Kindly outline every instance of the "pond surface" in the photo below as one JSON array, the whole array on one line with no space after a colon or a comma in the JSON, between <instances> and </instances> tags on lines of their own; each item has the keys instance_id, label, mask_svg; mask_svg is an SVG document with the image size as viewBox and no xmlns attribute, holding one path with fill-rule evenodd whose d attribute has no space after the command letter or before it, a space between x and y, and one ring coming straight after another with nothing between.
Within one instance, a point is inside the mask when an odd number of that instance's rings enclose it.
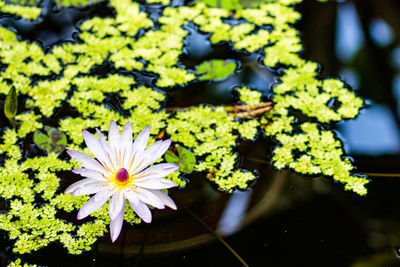
<instances>
[{"instance_id":1,"label":"pond surface","mask_svg":"<svg viewBox=\"0 0 400 267\"><path fill-rule=\"evenodd\" d=\"M108 234L101 238L92 251L77 255L68 255L62 246L55 243L36 252L20 257L25 261L33 264L53 266L243 266L232 252L205 227L203 223L218 231L233 250L250 266L400 266L398 251L400 247L400 214L397 209L400 199L400 4L394 1L358 0L335 3L320 3L308 0L298 7L304 18L295 26L301 29L304 48L303 57L321 63L321 77L341 77L356 90L358 94L368 100L368 105L355 120L341 122L336 131L343 140L345 149L354 159L354 163L360 173L371 173L368 195L364 198L343 190L343 186L325 178L312 178L299 176L287 171L275 172L266 160L268 153L262 149L269 141L261 138L254 143L242 142L236 150L242 155L240 166L257 170L259 177L249 190L231 195L217 192L215 188L195 175L188 176L191 182L184 192L173 191L172 195L181 208L176 214L166 211L156 211L156 223L125 228L116 244L111 244ZM208 58L235 58L242 62L241 70L224 81L213 83L204 82L177 89L167 89L169 107L196 105L200 104L225 105L236 101L230 85L249 84L263 92L264 97L269 98L276 74L258 65L258 58L234 52L224 46L212 47L204 35L193 31L187 40L188 50L183 62L189 68ZM102 2L90 8L74 9L48 10L48 15L35 25L9 18L0 18L0 23L14 28L25 39L39 42L45 48L61 42L76 41L76 27L83 18L94 16L108 16L112 11ZM11 251L12 243L5 234L0 234L0 266L16 256ZM154 77L143 75L141 82L150 86ZM99 69L99 73L108 71Z\"/></svg>"}]
</instances>

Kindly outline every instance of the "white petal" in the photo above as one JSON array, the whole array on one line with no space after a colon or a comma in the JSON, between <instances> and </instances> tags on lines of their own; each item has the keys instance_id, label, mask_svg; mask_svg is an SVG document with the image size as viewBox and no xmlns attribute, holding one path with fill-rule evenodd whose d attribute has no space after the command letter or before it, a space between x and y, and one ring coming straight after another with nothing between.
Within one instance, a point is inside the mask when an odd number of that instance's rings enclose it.
<instances>
[{"instance_id":1,"label":"white petal","mask_svg":"<svg viewBox=\"0 0 400 267\"><path fill-rule=\"evenodd\" d=\"M150 136L150 127L148 126L146 126L139 134L135 140L133 144L131 155L131 157L135 156L136 157L142 154L146 147Z\"/></svg>"},{"instance_id":2,"label":"white petal","mask_svg":"<svg viewBox=\"0 0 400 267\"><path fill-rule=\"evenodd\" d=\"M105 152L102 147L98 139L97 139L91 134L88 131L84 130L82 131L82 135L87 146L94 156L102 162L106 162L108 161L105 155Z\"/></svg>"},{"instance_id":3,"label":"white petal","mask_svg":"<svg viewBox=\"0 0 400 267\"><path fill-rule=\"evenodd\" d=\"M107 152L111 151L109 146L106 141L104 136L98 128L96 128L96 132L99 138L99 141L104 151Z\"/></svg>"},{"instance_id":4,"label":"white petal","mask_svg":"<svg viewBox=\"0 0 400 267\"><path fill-rule=\"evenodd\" d=\"M129 189L124 192L125 197L130 201L128 202L132 202L136 204L141 201L139 199L139 197L138 199L137 193L136 193L132 190Z\"/></svg>"},{"instance_id":5,"label":"white petal","mask_svg":"<svg viewBox=\"0 0 400 267\"><path fill-rule=\"evenodd\" d=\"M120 192L116 192L112 197L109 204L109 216L111 220L114 220L124 207L125 199L123 191L118 191Z\"/></svg>"},{"instance_id":6,"label":"white petal","mask_svg":"<svg viewBox=\"0 0 400 267\"><path fill-rule=\"evenodd\" d=\"M109 198L113 193L114 192L109 190L106 190L99 192L91 198L90 198L88 202L83 205L79 211L77 217L78 220L82 219L86 217L92 213L96 211L106 203Z\"/></svg>"},{"instance_id":7,"label":"white petal","mask_svg":"<svg viewBox=\"0 0 400 267\"><path fill-rule=\"evenodd\" d=\"M81 175L81 176L89 178L93 180L102 181L106 181L106 180L102 174L96 171L84 168L80 168L72 170L73 173Z\"/></svg>"},{"instance_id":8,"label":"white petal","mask_svg":"<svg viewBox=\"0 0 400 267\"><path fill-rule=\"evenodd\" d=\"M148 147L144 153L144 156L148 158L154 158L154 160L156 160L164 154L169 147L171 143L171 140L169 139L164 141L160 140L156 142L149 147Z\"/></svg>"},{"instance_id":9,"label":"white petal","mask_svg":"<svg viewBox=\"0 0 400 267\"><path fill-rule=\"evenodd\" d=\"M71 157L77 161L81 162L83 167L89 169L97 171L103 174L107 174L105 170L98 161L92 158L85 154L78 151L72 150L67 150L67 152Z\"/></svg>"},{"instance_id":10,"label":"white petal","mask_svg":"<svg viewBox=\"0 0 400 267\"><path fill-rule=\"evenodd\" d=\"M78 188L90 183L94 182L92 181L94 180L90 179L86 178L88 179L83 179L76 182L70 185L64 192L66 194L70 193L77 189Z\"/></svg>"},{"instance_id":11,"label":"white petal","mask_svg":"<svg viewBox=\"0 0 400 267\"><path fill-rule=\"evenodd\" d=\"M146 169L142 172L144 174L149 174L153 176L153 175L161 178L166 176L175 171L179 169L179 165L174 164L170 163L160 163L162 164L157 164L150 167ZM141 173L140 174L137 175L140 175Z\"/></svg>"},{"instance_id":12,"label":"white petal","mask_svg":"<svg viewBox=\"0 0 400 267\"><path fill-rule=\"evenodd\" d=\"M157 141L148 147L143 153L143 155L151 155L157 152L162 144L163 142L163 140L159 140Z\"/></svg>"},{"instance_id":13,"label":"white petal","mask_svg":"<svg viewBox=\"0 0 400 267\"><path fill-rule=\"evenodd\" d=\"M165 140L164 140L158 149L155 155L153 155L154 159L154 161L161 157L168 149L169 148L171 144L171 140L169 139Z\"/></svg>"},{"instance_id":14,"label":"white petal","mask_svg":"<svg viewBox=\"0 0 400 267\"><path fill-rule=\"evenodd\" d=\"M109 127L108 137L108 141L112 151L114 151L114 147L118 153L120 146L120 136L118 128L116 122L112 120Z\"/></svg>"},{"instance_id":15,"label":"white petal","mask_svg":"<svg viewBox=\"0 0 400 267\"><path fill-rule=\"evenodd\" d=\"M160 140L153 144L148 148L144 151L140 161L139 160L137 161L141 162L140 166L136 168L134 174L138 173L144 169L148 166L153 163L163 155L169 147L171 143L171 140L167 140L163 141Z\"/></svg>"},{"instance_id":16,"label":"white petal","mask_svg":"<svg viewBox=\"0 0 400 267\"><path fill-rule=\"evenodd\" d=\"M159 209L164 209L165 207L161 200L155 195L148 190L146 189L141 188L137 187L139 188L135 188L135 192L136 192L138 197L140 201L150 205Z\"/></svg>"},{"instance_id":17,"label":"white petal","mask_svg":"<svg viewBox=\"0 0 400 267\"><path fill-rule=\"evenodd\" d=\"M107 184L103 182L94 181L94 182L87 184L84 185L84 186L76 188L75 190L71 192L71 195L75 196L88 195L97 193L106 189L107 188Z\"/></svg>"},{"instance_id":18,"label":"white petal","mask_svg":"<svg viewBox=\"0 0 400 267\"><path fill-rule=\"evenodd\" d=\"M137 203L129 201L131 206L135 212L144 222L149 223L152 221L152 217L150 209L147 206L147 205L140 201L137 202Z\"/></svg>"},{"instance_id":19,"label":"white petal","mask_svg":"<svg viewBox=\"0 0 400 267\"><path fill-rule=\"evenodd\" d=\"M124 163L123 161L123 166L127 168L128 165L130 160L130 156L129 158L131 152L133 143L132 142L133 139L132 134L132 127L130 121L128 121L125 126L122 133L120 140L120 146L122 151L123 157Z\"/></svg>"},{"instance_id":20,"label":"white petal","mask_svg":"<svg viewBox=\"0 0 400 267\"><path fill-rule=\"evenodd\" d=\"M173 200L165 193L161 190L148 190L151 192L159 198L164 204L172 209L176 210L177 208L177 207Z\"/></svg>"},{"instance_id":21,"label":"white petal","mask_svg":"<svg viewBox=\"0 0 400 267\"><path fill-rule=\"evenodd\" d=\"M123 202L123 206L120 212L117 214L115 218L110 220L110 234L112 242L116 242L115 241L118 237L121 231L123 223L124 218L125 202L124 200Z\"/></svg>"},{"instance_id":22,"label":"white petal","mask_svg":"<svg viewBox=\"0 0 400 267\"><path fill-rule=\"evenodd\" d=\"M132 183L133 184L136 186L148 189L165 189L173 187L177 186L176 185L174 182L166 179L158 178L159 179L155 178L156 179L148 179L138 180Z\"/></svg>"},{"instance_id":23,"label":"white petal","mask_svg":"<svg viewBox=\"0 0 400 267\"><path fill-rule=\"evenodd\" d=\"M113 171L117 171L117 164L116 159L114 153L111 149L109 145L106 141L102 133L96 127L96 131L99 138L99 141L102 147L106 154L106 158L108 159L107 165L110 166Z\"/></svg>"}]
</instances>

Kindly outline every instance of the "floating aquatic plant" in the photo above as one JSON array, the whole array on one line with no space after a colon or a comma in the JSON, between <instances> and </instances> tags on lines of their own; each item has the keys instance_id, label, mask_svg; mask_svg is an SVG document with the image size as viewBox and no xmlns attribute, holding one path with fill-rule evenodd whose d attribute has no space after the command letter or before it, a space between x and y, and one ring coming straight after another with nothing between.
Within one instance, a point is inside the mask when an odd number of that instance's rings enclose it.
<instances>
[{"instance_id":1,"label":"floating aquatic plant","mask_svg":"<svg viewBox=\"0 0 400 267\"><path fill-rule=\"evenodd\" d=\"M22 264L22 263L21 259L16 259L15 261L8 264L7 267L37 267L37 265L35 264Z\"/></svg>"},{"instance_id":2,"label":"floating aquatic plant","mask_svg":"<svg viewBox=\"0 0 400 267\"><path fill-rule=\"evenodd\" d=\"M33 138L33 142L41 149L48 152L52 152L61 153L64 151L67 144L67 139L66 135L57 129L52 127L46 126L45 125L46 134L41 131L38 130L34 132Z\"/></svg>"},{"instance_id":3,"label":"floating aquatic plant","mask_svg":"<svg viewBox=\"0 0 400 267\"><path fill-rule=\"evenodd\" d=\"M236 69L237 65L234 61L230 60L224 60L219 59L215 60L211 60L202 62L201 64L197 66L196 70L196 74L199 74L198 79L201 80L220 80L225 78L232 74Z\"/></svg>"},{"instance_id":4,"label":"floating aquatic plant","mask_svg":"<svg viewBox=\"0 0 400 267\"><path fill-rule=\"evenodd\" d=\"M35 142L41 150L23 146L24 142L34 142L35 134L52 127L66 136L68 149L90 154L89 150L83 146L82 130L98 128L104 132L112 120L123 126L130 120L133 135L137 137L142 129L150 125L149 145L156 143L164 133L179 147L193 154L195 161L178 152L170 161L189 164L165 177L182 188L187 181L181 177L181 172L201 172L222 191L231 192L236 189L245 189L257 176L250 170L238 168L239 155L233 151L242 138L251 141L261 134L275 140L277 144L270 159L276 169L289 168L298 173L329 176L345 185L345 189L365 195L367 179L353 173L353 165L344 153L340 140L329 130L322 126L355 117L364 103L338 79L318 79L317 64L301 58L299 54L302 48L298 31L292 25L302 16L292 7L301 0L264 1L255 8L218 8L201 3L190 6L168 6L167 0L149 0L143 4L128 0L110 0L110 6L115 11L112 16L91 18L81 23L77 42L56 44L46 51L39 45L25 40L15 32L5 27L0 27L0 94L6 96L13 85L24 103L14 120L20 124L16 128L6 127L1 132L0 152L4 160L0 168L0 196L10 204L6 214L0 214L0 229L8 232L11 239L15 240L14 252L25 253L39 249L54 241L60 241L70 253L80 253L91 248L92 244L105 233L110 222L107 203L92 214L92 219L78 225L58 217L61 211L71 213L79 209L89 200L88 196L63 195L60 180L66 178L65 173L80 166L67 160L61 150L52 149L52 143L44 140ZM214 60L191 68L185 67L181 61L186 39L189 34L188 25L207 35L213 44L228 43L233 50L262 56L261 65L279 71L270 101L265 102L260 91L245 86L237 89L239 102L232 106L215 106L205 105L171 108L166 106L166 88L175 88L202 80L223 79L237 68L230 64L229 73L222 67L226 62ZM37 19L41 8L10 5L0 1L0 12L17 15L27 19ZM145 4L163 3L159 18L145 13ZM140 218L128 204L123 218L131 224L141 223ZM154 83L146 83L132 75L141 71L151 76ZM106 74L96 75L96 70L106 65L110 70ZM35 203L35 195L41 199L41 203Z\"/></svg>"},{"instance_id":5,"label":"floating aquatic plant","mask_svg":"<svg viewBox=\"0 0 400 267\"><path fill-rule=\"evenodd\" d=\"M33 6L27 6L16 4L12 4L5 2L7 1L0 0L0 12L3 13L14 14L28 20L33 20L38 18L41 12L41 8L40 8Z\"/></svg>"},{"instance_id":6,"label":"floating aquatic plant","mask_svg":"<svg viewBox=\"0 0 400 267\"><path fill-rule=\"evenodd\" d=\"M178 146L177 151L178 155L174 154L171 150L168 150L165 154L165 159L167 162L176 164L180 166L180 171L184 173L192 173L196 162L196 158L192 152L180 146Z\"/></svg>"}]
</instances>

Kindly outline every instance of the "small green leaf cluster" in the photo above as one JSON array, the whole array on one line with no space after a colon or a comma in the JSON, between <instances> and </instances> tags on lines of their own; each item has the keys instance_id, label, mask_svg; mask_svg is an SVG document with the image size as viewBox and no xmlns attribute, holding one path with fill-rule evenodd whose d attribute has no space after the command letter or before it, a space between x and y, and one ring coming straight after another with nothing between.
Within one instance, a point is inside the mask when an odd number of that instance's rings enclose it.
<instances>
[{"instance_id":1,"label":"small green leaf cluster","mask_svg":"<svg viewBox=\"0 0 400 267\"><path fill-rule=\"evenodd\" d=\"M320 80L316 79L317 73L317 64L309 62L288 68L280 79L280 83L274 88L275 95L274 99L275 105L274 109L263 117L261 122L267 136L273 136L281 143L274 151L273 161L276 168L281 169L287 167L301 174L314 174L330 176L335 180L345 184L345 190L351 190L363 196L367 193L365 186L369 181L364 177L352 174L353 167L351 161L345 156L341 143L334 135L332 131L326 130L319 126L320 123L329 123L355 117L363 105L363 101L345 87L343 83L336 79L330 79ZM291 110L299 112L308 119L301 123L299 127L293 127L298 124L296 115Z\"/></svg>"},{"instance_id":2,"label":"small green leaf cluster","mask_svg":"<svg viewBox=\"0 0 400 267\"><path fill-rule=\"evenodd\" d=\"M302 48L298 32L292 25L300 18L300 14L287 5L294 4L290 1L272 1L261 5L258 9L244 9L238 10L233 14L226 9L205 9L194 20L201 30L212 34L210 40L215 44L226 41L230 42L233 48L250 52L261 51L264 55L263 63L266 67L275 68L278 64L285 66L283 75L279 76L279 81L274 90L274 96L273 101L275 105L272 111L267 113L261 120L266 135L275 137L281 144L274 151L273 163L275 167L279 169L286 167L303 174L323 174L345 184L345 189L353 191L361 195L366 194L365 184L369 182L365 177L361 177L351 174L352 165L344 155L343 148L320 139L314 132L305 132L308 141L304 144L307 148L299 152L305 156L294 159L293 153L298 151L288 143L291 138L298 138L293 126L299 124L297 115L290 113L290 109L301 112L301 117L305 116L309 119L305 123L316 121L320 123L330 123L356 117L363 104L363 100L347 89L341 80L334 79L318 80L317 64L303 59L298 55ZM232 26L224 20L229 18L240 19L245 19L245 22ZM321 154L317 157L314 149L320 149L320 153L330 152L325 161L321 161ZM198 3L197 9L206 8ZM282 139L282 134L288 137ZM267 31L268 25L272 29Z\"/></svg>"},{"instance_id":3,"label":"small green leaf cluster","mask_svg":"<svg viewBox=\"0 0 400 267\"><path fill-rule=\"evenodd\" d=\"M0 0L0 13L4 13L13 14L25 19L32 20L37 19L40 15L42 10L40 8L32 6L25 6L17 4L12 4L5 2L7 1Z\"/></svg>"},{"instance_id":4,"label":"small green leaf cluster","mask_svg":"<svg viewBox=\"0 0 400 267\"><path fill-rule=\"evenodd\" d=\"M35 264L33 265L24 263L22 266L22 262L21 259L16 259L16 260L8 264L7 267L37 267L37 265Z\"/></svg>"},{"instance_id":5,"label":"small green leaf cluster","mask_svg":"<svg viewBox=\"0 0 400 267\"><path fill-rule=\"evenodd\" d=\"M70 7L70 6L74 7L78 7L87 6L87 5L99 2L101 2L101 0L55 0L55 4L56 3L58 7Z\"/></svg>"},{"instance_id":6,"label":"small green leaf cluster","mask_svg":"<svg viewBox=\"0 0 400 267\"><path fill-rule=\"evenodd\" d=\"M187 148L191 148L197 159L197 163L194 167L195 171L201 172L206 171L209 173L207 177L219 186L221 190L231 192L237 188L244 189L248 187L248 182L255 179L254 173L237 169L236 164L238 156L232 152L233 148L237 143L238 136L234 134L234 130L239 129L246 134L244 138L253 139L257 131L258 122L255 120L255 124L241 123L235 120L233 116L228 115L223 107L198 106L194 107L189 110L177 112L176 116L168 121L167 132L175 142L178 142Z\"/></svg>"},{"instance_id":7,"label":"small green leaf cluster","mask_svg":"<svg viewBox=\"0 0 400 267\"><path fill-rule=\"evenodd\" d=\"M197 2L202 2L206 4L207 6L214 7L222 8L230 10L238 10L248 8L257 8L262 4L272 2L276 2L281 3L287 5L293 5L298 3L302 1L300 0L248 0L197 0ZM328 1L326 0L318 0L321 1Z\"/></svg>"},{"instance_id":8,"label":"small green leaf cluster","mask_svg":"<svg viewBox=\"0 0 400 267\"><path fill-rule=\"evenodd\" d=\"M240 96L240 101L250 106L253 106L261 103L261 99L262 93L258 91L249 89L250 88L245 87L241 87L241 88L236 89Z\"/></svg>"},{"instance_id":9,"label":"small green leaf cluster","mask_svg":"<svg viewBox=\"0 0 400 267\"><path fill-rule=\"evenodd\" d=\"M171 2L171 0L146 0L147 3L152 4L161 4L165 6L169 5Z\"/></svg>"}]
</instances>

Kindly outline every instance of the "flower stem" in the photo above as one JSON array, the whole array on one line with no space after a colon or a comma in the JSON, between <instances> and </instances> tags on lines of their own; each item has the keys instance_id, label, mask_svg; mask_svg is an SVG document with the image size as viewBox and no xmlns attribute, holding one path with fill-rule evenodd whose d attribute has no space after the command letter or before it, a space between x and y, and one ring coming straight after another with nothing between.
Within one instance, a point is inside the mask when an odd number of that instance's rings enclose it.
<instances>
[{"instance_id":1,"label":"flower stem","mask_svg":"<svg viewBox=\"0 0 400 267\"><path fill-rule=\"evenodd\" d=\"M399 177L400 179L400 173L380 173L362 172L357 172L357 174L370 176L373 177L373 176L378 177ZM264 160L250 157L246 157L245 159L255 162L268 164L272 164L268 161Z\"/></svg>"},{"instance_id":2,"label":"flower stem","mask_svg":"<svg viewBox=\"0 0 400 267\"><path fill-rule=\"evenodd\" d=\"M274 108L274 103L272 102L264 102L254 105L244 105L228 106L230 105L223 106L229 115L239 118L250 118L260 116ZM167 112L182 111L186 111L191 109L195 107L170 107L165 109Z\"/></svg>"},{"instance_id":3,"label":"flower stem","mask_svg":"<svg viewBox=\"0 0 400 267\"><path fill-rule=\"evenodd\" d=\"M245 157L245 159L251 161L259 163L270 164L271 164L271 162L266 160L256 158L250 157Z\"/></svg>"},{"instance_id":4,"label":"flower stem","mask_svg":"<svg viewBox=\"0 0 400 267\"><path fill-rule=\"evenodd\" d=\"M198 221L212 234L232 253L245 267L249 267L249 266L240 256L221 236L213 229L203 220L193 212L187 207L183 204L177 201L175 202L177 202L192 216Z\"/></svg>"},{"instance_id":5,"label":"flower stem","mask_svg":"<svg viewBox=\"0 0 400 267\"><path fill-rule=\"evenodd\" d=\"M148 231L148 227L146 227L145 233L142 241L140 249L135 261L134 267L140 266L139 265L140 260L142 257L143 253L145 244L147 240Z\"/></svg>"}]
</instances>

